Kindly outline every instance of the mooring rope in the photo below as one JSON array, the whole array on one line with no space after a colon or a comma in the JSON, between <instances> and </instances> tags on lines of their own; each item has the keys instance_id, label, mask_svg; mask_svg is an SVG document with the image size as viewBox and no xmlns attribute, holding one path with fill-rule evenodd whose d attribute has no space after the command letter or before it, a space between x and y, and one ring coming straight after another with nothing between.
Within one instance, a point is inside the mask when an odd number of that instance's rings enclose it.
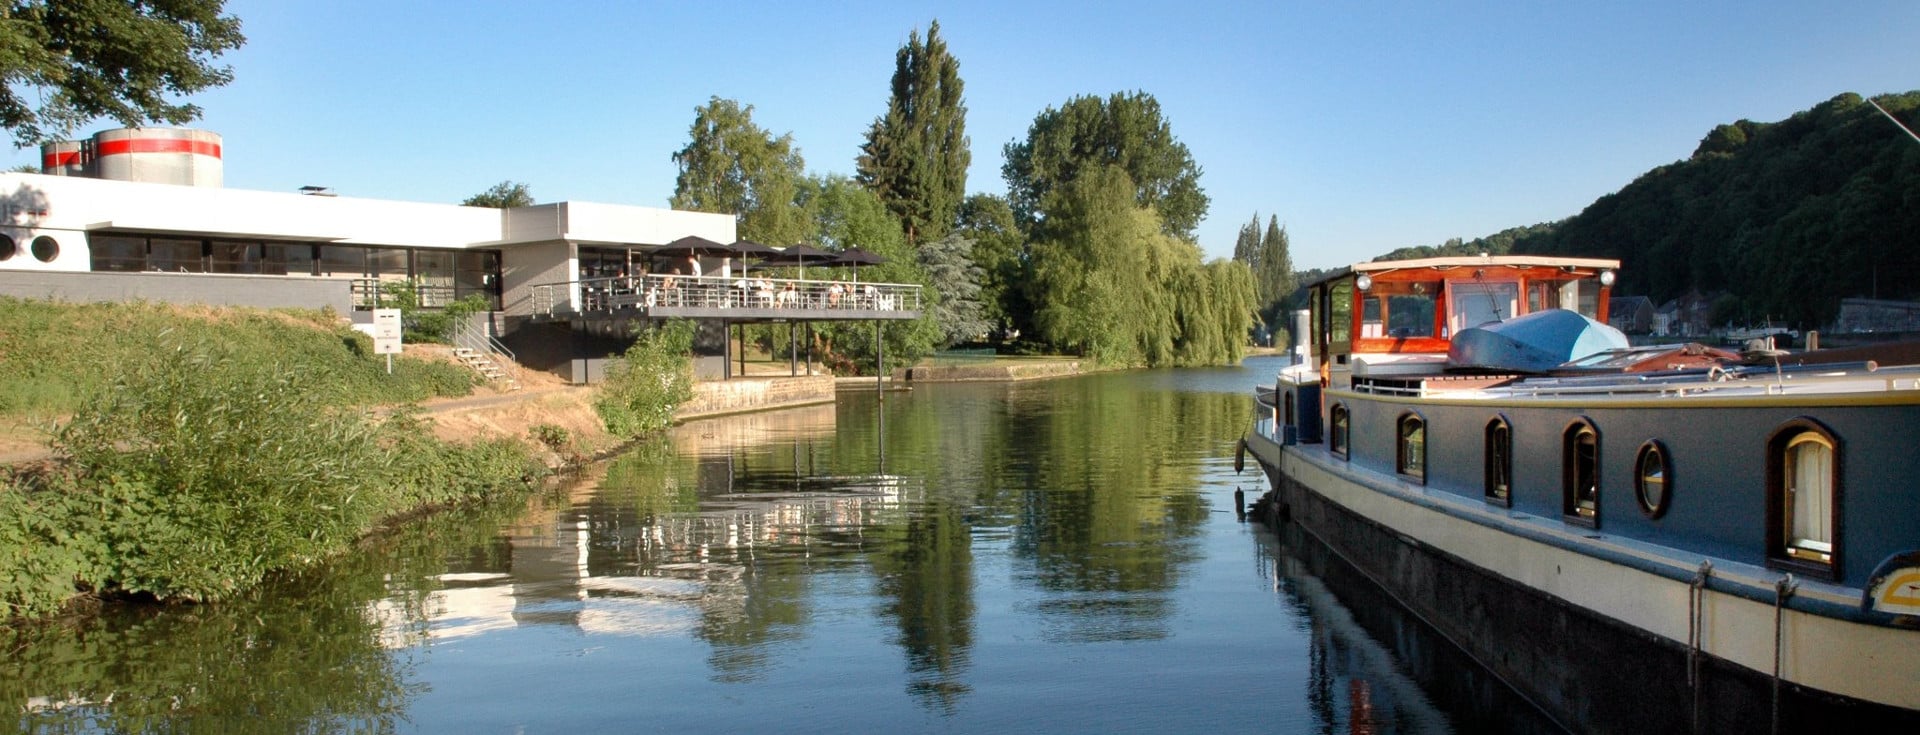
<instances>
[{"instance_id":1,"label":"mooring rope","mask_svg":"<svg viewBox=\"0 0 1920 735\"><path fill-rule=\"evenodd\" d=\"M1780 731L1780 701L1781 665L1783 642L1783 613L1785 601L1793 595L1797 588L1797 582L1792 574L1788 572L1776 584L1776 598L1774 604L1774 613L1775 621L1772 682L1772 709L1771 732L1777 735Z\"/></svg>"},{"instance_id":2,"label":"mooring rope","mask_svg":"<svg viewBox=\"0 0 1920 735\"><path fill-rule=\"evenodd\" d=\"M1700 733L1701 692L1702 684L1699 672L1699 657L1704 635L1702 618L1704 614L1704 601L1707 581L1712 572L1711 560L1703 560L1689 584L1688 597L1688 683L1692 698L1692 732Z\"/></svg>"}]
</instances>

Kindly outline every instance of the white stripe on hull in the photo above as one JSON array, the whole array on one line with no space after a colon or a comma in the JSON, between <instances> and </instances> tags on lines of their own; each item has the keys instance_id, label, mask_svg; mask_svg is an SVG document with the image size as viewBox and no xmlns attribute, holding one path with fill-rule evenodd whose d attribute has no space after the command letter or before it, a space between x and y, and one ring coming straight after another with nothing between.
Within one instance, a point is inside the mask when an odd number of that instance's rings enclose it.
<instances>
[{"instance_id":1,"label":"white stripe on hull","mask_svg":"<svg viewBox=\"0 0 1920 735\"><path fill-rule=\"evenodd\" d=\"M1685 646L1689 627L1686 583L1517 535L1426 507L1413 498L1432 503L1459 503L1460 512L1497 514L1507 520L1505 509L1476 508L1468 501L1403 483L1294 446L1280 450L1280 471L1335 504L1402 535L1500 577ZM1920 709L1920 631L1856 623L1788 609L1783 612L1780 674L1783 680L1839 695L1909 709ZM1702 603L1701 651L1770 677L1773 671L1775 626L1773 605L1709 589ZM1768 589L1778 574L1747 565L1714 558L1714 576ZM1642 543L1616 539L1609 542L1615 552L1645 557L1690 573L1692 568ZM1848 597L1845 588L1806 582L1797 594L1857 606L1858 591ZM1554 519L1534 519L1536 530L1587 543L1594 530L1568 528ZM1404 497L1361 484L1348 474L1371 475L1369 481L1399 488Z\"/></svg>"}]
</instances>

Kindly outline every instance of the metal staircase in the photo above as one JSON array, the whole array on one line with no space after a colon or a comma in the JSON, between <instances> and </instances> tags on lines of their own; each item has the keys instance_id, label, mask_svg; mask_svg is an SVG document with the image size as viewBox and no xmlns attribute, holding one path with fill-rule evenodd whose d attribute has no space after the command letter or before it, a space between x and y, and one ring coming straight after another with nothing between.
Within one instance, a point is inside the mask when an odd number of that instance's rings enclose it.
<instances>
[{"instance_id":1,"label":"metal staircase","mask_svg":"<svg viewBox=\"0 0 1920 735\"><path fill-rule=\"evenodd\" d=\"M502 385L509 391L518 390L522 387L519 378L519 368L514 353L503 344L475 325L473 320L462 320L455 323L452 344L454 357L490 381Z\"/></svg>"}]
</instances>

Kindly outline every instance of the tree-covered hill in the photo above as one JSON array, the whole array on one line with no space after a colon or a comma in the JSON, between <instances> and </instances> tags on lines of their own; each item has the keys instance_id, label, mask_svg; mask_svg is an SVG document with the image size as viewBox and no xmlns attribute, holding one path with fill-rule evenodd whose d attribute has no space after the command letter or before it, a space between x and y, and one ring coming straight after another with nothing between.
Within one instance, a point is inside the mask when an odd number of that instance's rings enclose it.
<instances>
[{"instance_id":1,"label":"tree-covered hill","mask_svg":"<svg viewBox=\"0 0 1920 735\"><path fill-rule=\"evenodd\" d=\"M1774 124L1743 120L1711 130L1689 159L1654 169L1567 220L1517 238L1512 252L1619 258L1624 263L1618 293L1647 295L1660 302L1693 290L1729 292L1738 302L1734 319L1772 319L1812 328L1832 320L1842 297L1920 298L1920 145L1858 95L1849 92ZM1920 91L1874 98L1910 128L1920 128Z\"/></svg>"}]
</instances>

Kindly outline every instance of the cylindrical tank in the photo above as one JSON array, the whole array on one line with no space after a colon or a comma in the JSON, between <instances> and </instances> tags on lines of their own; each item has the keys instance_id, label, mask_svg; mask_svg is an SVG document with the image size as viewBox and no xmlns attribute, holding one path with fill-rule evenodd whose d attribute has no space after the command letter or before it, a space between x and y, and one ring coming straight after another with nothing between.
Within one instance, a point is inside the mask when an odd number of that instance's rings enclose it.
<instances>
[{"instance_id":1,"label":"cylindrical tank","mask_svg":"<svg viewBox=\"0 0 1920 735\"><path fill-rule=\"evenodd\" d=\"M88 141L57 141L42 144L42 165L41 170L43 174L63 176L87 176L87 164L90 158L87 154Z\"/></svg>"},{"instance_id":2,"label":"cylindrical tank","mask_svg":"<svg viewBox=\"0 0 1920 735\"><path fill-rule=\"evenodd\" d=\"M221 136L202 130L178 128L124 128L99 132L93 136L93 158L95 175L102 179L214 187L222 186L223 170Z\"/></svg>"}]
</instances>

